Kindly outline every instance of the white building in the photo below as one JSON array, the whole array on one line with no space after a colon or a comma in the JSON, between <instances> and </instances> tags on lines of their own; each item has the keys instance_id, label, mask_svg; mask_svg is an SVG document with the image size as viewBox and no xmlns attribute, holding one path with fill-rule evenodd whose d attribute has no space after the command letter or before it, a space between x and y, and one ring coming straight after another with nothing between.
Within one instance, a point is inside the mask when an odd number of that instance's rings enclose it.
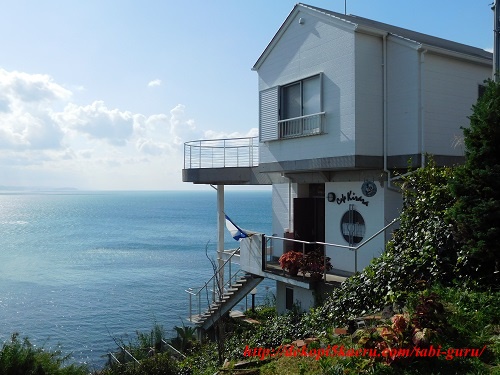
<instances>
[{"instance_id":1,"label":"white building","mask_svg":"<svg viewBox=\"0 0 500 375\"><path fill-rule=\"evenodd\" d=\"M313 290L319 288L306 277L291 277L276 269L273 262L285 251L294 246L302 248L302 243L291 243L280 238L290 238L320 244L332 261L333 269L325 284L333 285L344 277L360 270L382 252L391 228L363 244L398 216L401 198L392 181L396 172L405 170L410 163L415 169L425 163L426 154L431 154L438 165L452 165L462 161L464 152L459 141L462 135L461 126L467 126L472 105L476 102L484 80L492 76L492 54L484 50L355 16L349 16L299 3L293 9L253 67L259 79L259 139L186 142L183 181L219 185L219 209L223 212L223 186L230 184L273 184L273 237L265 246L257 246L262 238L254 236L241 242L240 267L253 275L271 278L277 280L277 301L280 312L298 300L304 310L314 303ZM220 212L219 223L222 232L223 216Z\"/></svg>"}]
</instances>

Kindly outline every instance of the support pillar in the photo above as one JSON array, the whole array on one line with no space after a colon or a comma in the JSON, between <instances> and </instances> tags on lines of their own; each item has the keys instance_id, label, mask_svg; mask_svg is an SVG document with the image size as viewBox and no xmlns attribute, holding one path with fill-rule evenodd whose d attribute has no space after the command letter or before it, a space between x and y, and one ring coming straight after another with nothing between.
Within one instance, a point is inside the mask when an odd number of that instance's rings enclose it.
<instances>
[{"instance_id":1,"label":"support pillar","mask_svg":"<svg viewBox=\"0 0 500 375\"><path fill-rule=\"evenodd\" d=\"M218 268L220 269L218 277L219 285L219 290L223 294L224 276L224 270L225 269L221 268L224 262L223 254L224 250L225 215L224 212L224 185L217 185L217 211L218 219L217 223L218 233L217 258L218 262Z\"/></svg>"}]
</instances>

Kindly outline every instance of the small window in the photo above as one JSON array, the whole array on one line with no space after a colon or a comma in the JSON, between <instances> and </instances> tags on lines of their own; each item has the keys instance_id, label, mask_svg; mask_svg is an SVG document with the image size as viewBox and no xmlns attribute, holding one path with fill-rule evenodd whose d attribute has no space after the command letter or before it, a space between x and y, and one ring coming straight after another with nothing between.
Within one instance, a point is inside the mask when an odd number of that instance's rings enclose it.
<instances>
[{"instance_id":1,"label":"small window","mask_svg":"<svg viewBox=\"0 0 500 375\"><path fill-rule=\"evenodd\" d=\"M345 241L349 243L349 245L356 245L360 243L363 239L365 235L365 222L363 216L355 209L350 207L349 211L345 212L341 220L341 232Z\"/></svg>"},{"instance_id":2,"label":"small window","mask_svg":"<svg viewBox=\"0 0 500 375\"><path fill-rule=\"evenodd\" d=\"M281 86L279 94L280 96L280 106L278 126L278 132L279 138L284 138L304 136L318 134L322 133L322 121L321 80L322 75L320 74L287 85Z\"/></svg>"},{"instance_id":3,"label":"small window","mask_svg":"<svg viewBox=\"0 0 500 375\"><path fill-rule=\"evenodd\" d=\"M293 290L294 292L293 288L287 287L286 286L285 303L285 308L288 310L292 310L293 308L294 295Z\"/></svg>"}]
</instances>

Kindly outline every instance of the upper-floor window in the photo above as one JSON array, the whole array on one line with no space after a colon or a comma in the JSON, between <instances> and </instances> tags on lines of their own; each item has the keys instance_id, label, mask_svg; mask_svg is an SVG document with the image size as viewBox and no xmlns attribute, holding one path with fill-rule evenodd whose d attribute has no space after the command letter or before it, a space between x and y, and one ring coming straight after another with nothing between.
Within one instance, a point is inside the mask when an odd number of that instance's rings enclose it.
<instances>
[{"instance_id":1,"label":"upper-floor window","mask_svg":"<svg viewBox=\"0 0 500 375\"><path fill-rule=\"evenodd\" d=\"M281 86L277 86L260 92L259 105L259 116L260 140L263 141L319 134L323 132L322 91L322 74L313 76Z\"/></svg>"},{"instance_id":2,"label":"upper-floor window","mask_svg":"<svg viewBox=\"0 0 500 375\"><path fill-rule=\"evenodd\" d=\"M281 95L282 107L280 120L290 119L308 115L316 114L321 112L321 102L320 98L321 86L320 76L319 75L306 79L281 87Z\"/></svg>"},{"instance_id":3,"label":"upper-floor window","mask_svg":"<svg viewBox=\"0 0 500 375\"><path fill-rule=\"evenodd\" d=\"M280 118L278 122L278 134L279 138L284 138L318 134L322 132L321 93L321 74L280 87Z\"/></svg>"}]
</instances>

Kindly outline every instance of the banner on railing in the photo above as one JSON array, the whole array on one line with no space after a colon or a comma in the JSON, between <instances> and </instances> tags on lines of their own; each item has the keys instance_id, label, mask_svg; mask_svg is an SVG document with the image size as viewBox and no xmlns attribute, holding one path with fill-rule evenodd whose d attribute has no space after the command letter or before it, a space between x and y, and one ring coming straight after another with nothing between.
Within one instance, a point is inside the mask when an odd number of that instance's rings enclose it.
<instances>
[{"instance_id":1,"label":"banner on railing","mask_svg":"<svg viewBox=\"0 0 500 375\"><path fill-rule=\"evenodd\" d=\"M248 236L247 231L245 231L237 226L227 215L225 215L226 223L226 227L231 234L232 238L238 241L243 238L247 238Z\"/></svg>"}]
</instances>

